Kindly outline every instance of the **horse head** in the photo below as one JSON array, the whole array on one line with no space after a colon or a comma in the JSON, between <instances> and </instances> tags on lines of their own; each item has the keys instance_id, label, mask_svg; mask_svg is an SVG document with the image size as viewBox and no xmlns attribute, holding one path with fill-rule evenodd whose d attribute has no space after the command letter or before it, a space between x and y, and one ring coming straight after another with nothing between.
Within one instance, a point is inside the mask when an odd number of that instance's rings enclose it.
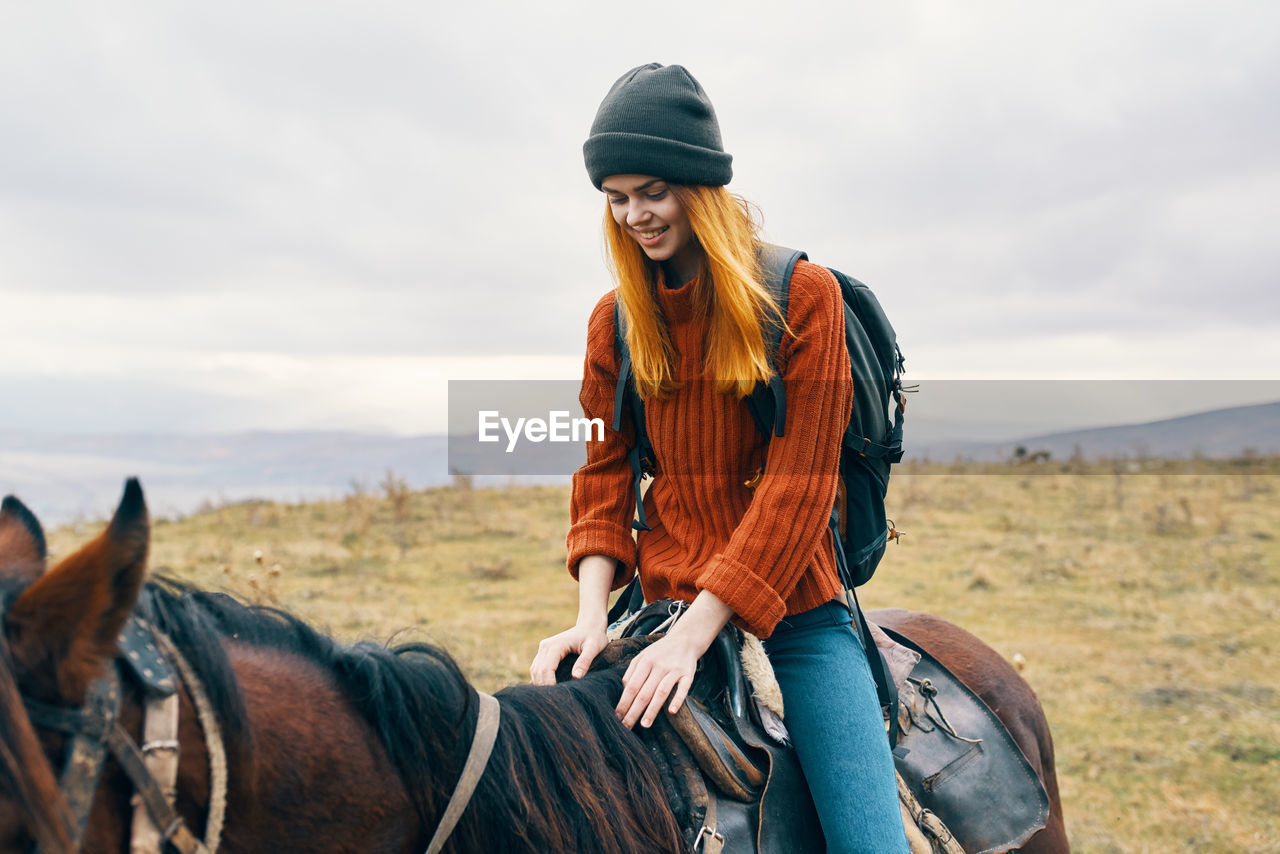
<instances>
[{"instance_id":1,"label":"horse head","mask_svg":"<svg viewBox=\"0 0 1280 854\"><path fill-rule=\"evenodd\" d=\"M37 735L24 706L29 700L60 708L77 709L84 703L90 684L106 673L108 665L117 654L117 637L135 605L144 580L149 536L148 516L140 484L131 478L111 522L101 535L47 570L47 549L42 528L32 513L17 499L7 496L0 507L0 592L3 596L3 632L0 641L0 851L27 851L37 841L42 852L73 852L70 811L59 790L54 768L61 766L68 739L63 734L43 732Z\"/></svg>"}]
</instances>

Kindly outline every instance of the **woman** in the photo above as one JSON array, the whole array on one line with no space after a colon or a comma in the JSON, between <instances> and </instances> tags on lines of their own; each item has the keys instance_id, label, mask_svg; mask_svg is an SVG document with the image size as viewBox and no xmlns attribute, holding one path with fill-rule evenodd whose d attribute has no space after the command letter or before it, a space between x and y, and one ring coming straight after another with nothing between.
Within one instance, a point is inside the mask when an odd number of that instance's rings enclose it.
<instances>
[{"instance_id":1,"label":"woman","mask_svg":"<svg viewBox=\"0 0 1280 854\"><path fill-rule=\"evenodd\" d=\"M586 415L610 423L620 358L614 343L614 299L627 317L627 341L658 469L644 499L649 530L631 536L634 495L627 453L633 443L629 424L588 445L588 461L573 478L568 565L581 587L576 625L542 642L530 669L534 684L552 684L556 665L570 652L580 655L572 674L579 678L606 643L607 597L639 571L647 601L670 596L690 604L669 632L630 662L616 714L628 726L650 726L662 710L677 711L691 686L698 659L729 620L763 639L782 689L787 723L815 800L830 851L906 852L893 768L869 666L844 604L828 524L836 492L840 437L850 413L852 386L838 285L826 269L800 261L791 281L786 319L761 284L756 227L744 203L724 190L732 173L713 108L697 81L683 67L652 64L631 70L616 82L600 106L584 151L589 176L607 198L606 238L618 287L599 301L590 319L581 401ZM764 329L768 323L784 323L784 338L775 362L788 394L784 435L765 443L741 398L772 373Z\"/></svg>"}]
</instances>

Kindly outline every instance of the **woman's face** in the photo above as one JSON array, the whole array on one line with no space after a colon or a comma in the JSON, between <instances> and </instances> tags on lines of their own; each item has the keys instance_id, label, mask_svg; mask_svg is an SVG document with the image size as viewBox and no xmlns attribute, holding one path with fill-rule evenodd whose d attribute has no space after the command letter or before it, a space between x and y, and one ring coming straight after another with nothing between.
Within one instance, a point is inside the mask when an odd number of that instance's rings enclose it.
<instances>
[{"instance_id":1,"label":"woman's face","mask_svg":"<svg viewBox=\"0 0 1280 854\"><path fill-rule=\"evenodd\" d=\"M605 179L602 184L613 218L623 230L636 241L651 260L667 264L683 283L697 273L701 260L701 251L693 236L692 226L684 209L664 180L652 176L638 175L615 175Z\"/></svg>"}]
</instances>

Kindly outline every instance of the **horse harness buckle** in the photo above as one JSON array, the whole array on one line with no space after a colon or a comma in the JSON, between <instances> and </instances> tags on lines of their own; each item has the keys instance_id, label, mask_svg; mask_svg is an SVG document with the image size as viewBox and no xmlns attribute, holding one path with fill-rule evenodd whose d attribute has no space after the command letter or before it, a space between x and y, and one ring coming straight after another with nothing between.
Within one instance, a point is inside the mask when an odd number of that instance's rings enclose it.
<instances>
[{"instance_id":1,"label":"horse harness buckle","mask_svg":"<svg viewBox=\"0 0 1280 854\"><path fill-rule=\"evenodd\" d=\"M724 836L713 827L708 827L704 824L700 830L697 837L694 842L693 847L694 852L701 850L708 852L721 850L725 840ZM712 840L704 848L703 843L704 839Z\"/></svg>"}]
</instances>

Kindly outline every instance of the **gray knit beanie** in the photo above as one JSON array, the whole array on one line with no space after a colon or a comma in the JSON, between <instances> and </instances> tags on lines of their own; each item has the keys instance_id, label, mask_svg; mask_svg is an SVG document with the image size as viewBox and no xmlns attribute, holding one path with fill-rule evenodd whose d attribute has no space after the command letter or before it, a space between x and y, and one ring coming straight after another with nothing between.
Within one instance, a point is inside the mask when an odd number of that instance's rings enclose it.
<instances>
[{"instance_id":1,"label":"gray knit beanie","mask_svg":"<svg viewBox=\"0 0 1280 854\"><path fill-rule=\"evenodd\" d=\"M732 157L724 151L716 114L702 87L683 66L652 63L626 71L613 85L600 106L583 149L587 172L598 190L606 177L619 174L651 175L676 183L720 186L730 182Z\"/></svg>"}]
</instances>

